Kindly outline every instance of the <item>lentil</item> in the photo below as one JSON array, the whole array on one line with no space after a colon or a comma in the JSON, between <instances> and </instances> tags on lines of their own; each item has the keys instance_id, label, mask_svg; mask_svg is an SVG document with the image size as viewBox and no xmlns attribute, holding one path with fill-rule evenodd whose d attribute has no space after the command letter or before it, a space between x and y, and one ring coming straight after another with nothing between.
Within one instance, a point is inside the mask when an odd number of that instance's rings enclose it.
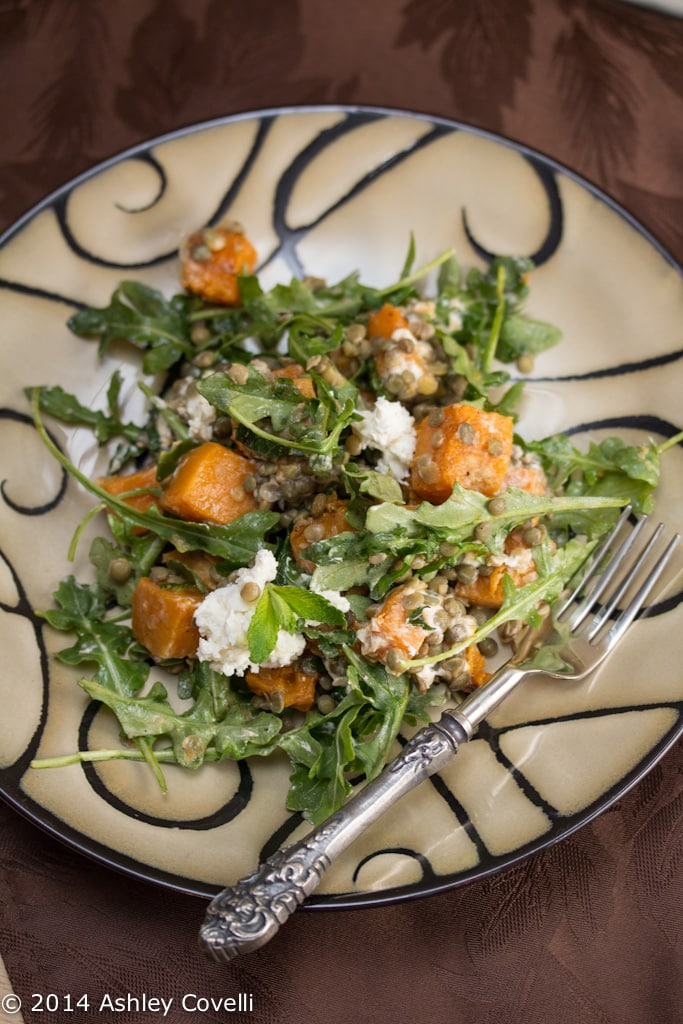
<instances>
[{"instance_id":1,"label":"lentil","mask_svg":"<svg viewBox=\"0 0 683 1024\"><path fill-rule=\"evenodd\" d=\"M131 562L126 558L121 557L110 560L108 567L108 572L111 579L116 583L123 583L127 582L131 575L132 571L132 567Z\"/></svg>"},{"instance_id":2,"label":"lentil","mask_svg":"<svg viewBox=\"0 0 683 1024\"><path fill-rule=\"evenodd\" d=\"M492 516L501 516L506 512L507 506L505 499L501 496L492 498L488 505L488 510Z\"/></svg>"}]
</instances>

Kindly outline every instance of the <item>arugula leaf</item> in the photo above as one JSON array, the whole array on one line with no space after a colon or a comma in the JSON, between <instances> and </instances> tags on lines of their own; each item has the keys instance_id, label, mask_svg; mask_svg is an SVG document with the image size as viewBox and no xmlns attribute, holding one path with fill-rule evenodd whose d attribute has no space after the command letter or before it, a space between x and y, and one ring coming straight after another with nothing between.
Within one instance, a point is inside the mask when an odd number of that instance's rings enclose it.
<instances>
[{"instance_id":1,"label":"arugula leaf","mask_svg":"<svg viewBox=\"0 0 683 1024\"><path fill-rule=\"evenodd\" d=\"M89 427L93 432L99 444L104 444L119 435L136 444L139 440L142 428L132 423L124 423L120 418L117 401L120 389L121 377L118 369L112 376L107 393L108 407L106 412L85 406L73 395L67 392L60 386L42 386L36 389L39 395L39 407L42 412L53 416L68 424Z\"/></svg>"},{"instance_id":2,"label":"arugula leaf","mask_svg":"<svg viewBox=\"0 0 683 1024\"><path fill-rule=\"evenodd\" d=\"M355 403L350 397L340 409L333 391L328 388L321 388L321 398L305 399L292 382L285 378L270 384L261 374L252 370L245 384L237 386L226 373L217 372L197 382L197 391L222 413L232 417L260 438L308 455L339 455L339 437L355 414ZM258 424L270 419L271 431Z\"/></svg>"},{"instance_id":3,"label":"arugula leaf","mask_svg":"<svg viewBox=\"0 0 683 1024\"><path fill-rule=\"evenodd\" d=\"M254 714L242 704L234 703L219 722L215 719L208 694L204 691L190 711L184 714L176 712L168 702L164 688L157 686L145 697L131 697L114 692L93 680L81 679L79 683L92 699L99 700L114 711L125 735L130 739L138 741L152 737L165 737L170 740L176 762L185 768L197 768L203 763L209 746L213 744L219 759L225 757L236 760L255 755L269 753L273 747L273 741L281 729L281 721L277 716L266 713Z\"/></svg>"},{"instance_id":4,"label":"arugula leaf","mask_svg":"<svg viewBox=\"0 0 683 1024\"><path fill-rule=\"evenodd\" d=\"M100 536L93 539L88 557L97 570L97 584L102 595L114 597L118 605L124 608L130 607L133 591L139 579L147 575L165 546L165 541L152 534L138 535L121 520L114 516L109 516L109 523L113 537L112 541ZM116 582L110 572L110 563L118 558L130 564L130 575L127 580Z\"/></svg>"},{"instance_id":5,"label":"arugula leaf","mask_svg":"<svg viewBox=\"0 0 683 1024\"><path fill-rule=\"evenodd\" d=\"M109 622L104 618L105 607L98 589L92 586L78 583L72 575L62 581L54 595L57 607L41 613L53 628L64 631L73 631L77 637L72 646L59 652L58 658L71 666L94 661L98 666L95 678L102 684L119 693L129 695L138 691L147 679L149 669L147 652L138 646L129 628L121 623Z\"/></svg>"},{"instance_id":6,"label":"arugula leaf","mask_svg":"<svg viewBox=\"0 0 683 1024\"><path fill-rule=\"evenodd\" d=\"M390 533L399 530L409 533L419 533L428 530L438 531L452 543L461 542L469 538L478 524L486 523L494 530L507 532L512 526L537 516L556 515L560 513L590 512L619 508L628 502L619 496L576 496L560 497L531 494L518 488L509 488L505 493L505 509L495 514L490 511L490 500L478 491L466 489L456 483L450 498L440 505L423 502L415 509L387 503L372 506L367 512L366 527L371 533Z\"/></svg>"},{"instance_id":7,"label":"arugula leaf","mask_svg":"<svg viewBox=\"0 0 683 1024\"><path fill-rule=\"evenodd\" d=\"M102 599L96 588L79 583L70 575L60 585L54 596L57 607L41 614L53 628L76 633L75 643L57 653L57 657L66 664L75 665L94 662L97 666L95 684L108 693L115 694L123 699L137 692L144 684L148 675L147 652L138 646L127 626L104 619L105 609ZM142 737L138 742L139 751L152 769L163 792L167 789L163 775L148 742Z\"/></svg>"},{"instance_id":8,"label":"arugula leaf","mask_svg":"<svg viewBox=\"0 0 683 1024\"><path fill-rule=\"evenodd\" d=\"M411 686L407 677L391 675L379 662L372 664L357 655L353 648L347 647L344 652L349 662L348 679L352 690L356 690L377 713L366 726L366 735L356 745L356 757L367 779L372 779L381 771L387 759L389 750L399 731L407 705Z\"/></svg>"},{"instance_id":9,"label":"arugula leaf","mask_svg":"<svg viewBox=\"0 0 683 1024\"><path fill-rule=\"evenodd\" d=\"M503 362L513 362L522 355L529 354L536 355L559 343L562 337L562 332L555 326L538 320L534 320L521 315L515 314L507 317L502 324L496 354L497 358Z\"/></svg>"},{"instance_id":10,"label":"arugula leaf","mask_svg":"<svg viewBox=\"0 0 683 1024\"><path fill-rule=\"evenodd\" d=\"M103 308L91 307L76 312L68 321L69 328L79 336L99 338L99 349L101 353L114 341L125 340L144 350L143 369L145 373L152 374L168 369L184 356L192 359L194 351L189 335L187 315L187 297L177 296L168 301L159 291L141 283L129 280L121 283L113 292L108 306Z\"/></svg>"},{"instance_id":11,"label":"arugula leaf","mask_svg":"<svg viewBox=\"0 0 683 1024\"><path fill-rule=\"evenodd\" d=\"M565 435L553 435L543 440L527 443L525 447L538 455L551 485L556 489L563 486L568 494L594 496L622 495L625 503L632 504L635 512L650 513L653 507L653 492L659 482L660 464L660 451L652 441L639 445L628 445L619 437L609 437L600 443L591 443L585 453L577 449Z\"/></svg>"}]
</instances>

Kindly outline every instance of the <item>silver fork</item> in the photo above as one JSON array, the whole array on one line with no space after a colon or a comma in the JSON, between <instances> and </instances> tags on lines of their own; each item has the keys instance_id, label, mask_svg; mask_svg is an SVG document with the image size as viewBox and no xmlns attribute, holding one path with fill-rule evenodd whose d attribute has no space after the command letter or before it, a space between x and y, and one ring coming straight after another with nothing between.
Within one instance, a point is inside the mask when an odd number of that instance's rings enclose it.
<instances>
[{"instance_id":1,"label":"silver fork","mask_svg":"<svg viewBox=\"0 0 683 1024\"><path fill-rule=\"evenodd\" d=\"M589 674L610 654L637 616L664 569L680 537L676 533L656 560L653 554L664 529L661 523L645 544L641 544L648 517L641 517L630 532L625 531L631 511L627 506L614 527L584 563L568 595L555 603L546 621L560 640L555 651L557 667L551 671L534 666L534 656L538 646L538 633L530 632L515 656L488 681L454 709L444 712L438 721L419 730L377 778L368 783L339 810L301 840L277 851L250 875L220 893L210 902L199 936L200 947L213 959L225 963L268 942L297 907L315 890L328 866L373 822L406 793L444 767L461 745L471 739L481 723L525 678L538 675L577 680ZM619 603L626 594L628 601L620 611Z\"/></svg>"}]
</instances>

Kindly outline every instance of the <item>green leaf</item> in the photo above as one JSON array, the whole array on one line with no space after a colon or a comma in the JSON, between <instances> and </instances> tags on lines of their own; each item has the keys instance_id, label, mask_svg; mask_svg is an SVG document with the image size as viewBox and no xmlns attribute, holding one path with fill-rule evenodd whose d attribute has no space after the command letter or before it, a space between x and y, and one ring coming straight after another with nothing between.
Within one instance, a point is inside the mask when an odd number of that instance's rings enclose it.
<instances>
[{"instance_id":1,"label":"green leaf","mask_svg":"<svg viewBox=\"0 0 683 1024\"><path fill-rule=\"evenodd\" d=\"M279 631L281 624L278 604L273 599L273 595L270 587L266 586L256 605L253 615L248 628L247 636L251 662L259 664L266 662L276 645Z\"/></svg>"},{"instance_id":2,"label":"green leaf","mask_svg":"<svg viewBox=\"0 0 683 1024\"><path fill-rule=\"evenodd\" d=\"M490 500L477 491L466 489L455 483L451 497L438 506L424 501L416 509L385 503L373 506L367 511L366 528L373 533L389 533L393 531L418 532L425 529L438 531L455 543L467 539L480 523L509 530L512 526L531 518L570 512L588 513L608 508L619 508L627 502L619 496L578 496L558 497L532 494L517 488L509 488L505 493L505 510L495 514L490 511Z\"/></svg>"},{"instance_id":3,"label":"green leaf","mask_svg":"<svg viewBox=\"0 0 683 1024\"><path fill-rule=\"evenodd\" d=\"M132 423L125 423L121 421L116 410L116 400L120 386L120 375L116 371L111 379L108 391L109 409L105 412L85 406L73 395L65 391L61 386L43 387L36 388L40 411L51 415L65 423L91 428L100 446L118 435L135 444L139 441L142 428Z\"/></svg>"},{"instance_id":4,"label":"green leaf","mask_svg":"<svg viewBox=\"0 0 683 1024\"><path fill-rule=\"evenodd\" d=\"M345 627L346 621L344 614L322 595L317 594L297 586L268 584L264 588L255 608L247 633L251 661L258 664L266 662L276 645L279 630L283 629L291 633L304 628L307 621Z\"/></svg>"},{"instance_id":5,"label":"green leaf","mask_svg":"<svg viewBox=\"0 0 683 1024\"><path fill-rule=\"evenodd\" d=\"M167 369L184 357L193 357L193 349L189 336L187 319L179 313L177 307L156 290L139 282L125 280L113 292L109 305L103 308L89 307L76 313L69 319L68 326L76 335L99 338L101 352L116 340L126 340L145 351L143 366L145 373L153 374Z\"/></svg>"},{"instance_id":6,"label":"green leaf","mask_svg":"<svg viewBox=\"0 0 683 1024\"><path fill-rule=\"evenodd\" d=\"M266 712L254 715L244 705L234 703L220 722L212 718L207 696L199 700L188 713L182 714L173 709L160 690L143 697L122 696L91 680L81 679L80 684L90 697L108 706L115 713L123 732L129 739L136 740L165 737L171 742L176 762L184 768L198 768L204 761L212 743L219 758L228 757L233 760L270 752L281 727L281 719Z\"/></svg>"},{"instance_id":7,"label":"green leaf","mask_svg":"<svg viewBox=\"0 0 683 1024\"><path fill-rule=\"evenodd\" d=\"M498 359L504 362L512 362L524 354L538 354L559 343L562 337L560 329L553 325L517 314L508 316L502 324L498 346L496 354Z\"/></svg>"}]
</instances>

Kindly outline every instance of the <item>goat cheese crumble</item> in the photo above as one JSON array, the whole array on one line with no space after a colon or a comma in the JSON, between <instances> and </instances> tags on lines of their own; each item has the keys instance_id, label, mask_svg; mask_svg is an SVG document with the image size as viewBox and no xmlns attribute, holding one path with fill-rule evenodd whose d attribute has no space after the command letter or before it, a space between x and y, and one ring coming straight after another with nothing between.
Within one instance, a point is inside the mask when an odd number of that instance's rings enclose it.
<instances>
[{"instance_id":1,"label":"goat cheese crumble","mask_svg":"<svg viewBox=\"0 0 683 1024\"><path fill-rule=\"evenodd\" d=\"M354 432L361 442L363 448L374 448L382 453L376 469L382 473L388 473L400 482L407 481L416 445L416 433L414 420L408 409L399 402L392 402L380 395L372 410L365 410L360 413L362 419L352 424Z\"/></svg>"},{"instance_id":2,"label":"goat cheese crumble","mask_svg":"<svg viewBox=\"0 0 683 1024\"><path fill-rule=\"evenodd\" d=\"M305 646L304 635L279 629L276 644L267 661L257 664L251 661L248 643L247 632L256 607L254 602L248 603L241 597L241 591L246 583L256 583L261 589L276 578L277 562L271 551L262 548L256 555L253 567L239 570L234 581L209 593L197 608L194 618L200 634L197 656L200 661L209 662L215 670L227 676L242 674L249 669L257 673L261 667L270 668L282 667L290 664L303 653Z\"/></svg>"}]
</instances>

